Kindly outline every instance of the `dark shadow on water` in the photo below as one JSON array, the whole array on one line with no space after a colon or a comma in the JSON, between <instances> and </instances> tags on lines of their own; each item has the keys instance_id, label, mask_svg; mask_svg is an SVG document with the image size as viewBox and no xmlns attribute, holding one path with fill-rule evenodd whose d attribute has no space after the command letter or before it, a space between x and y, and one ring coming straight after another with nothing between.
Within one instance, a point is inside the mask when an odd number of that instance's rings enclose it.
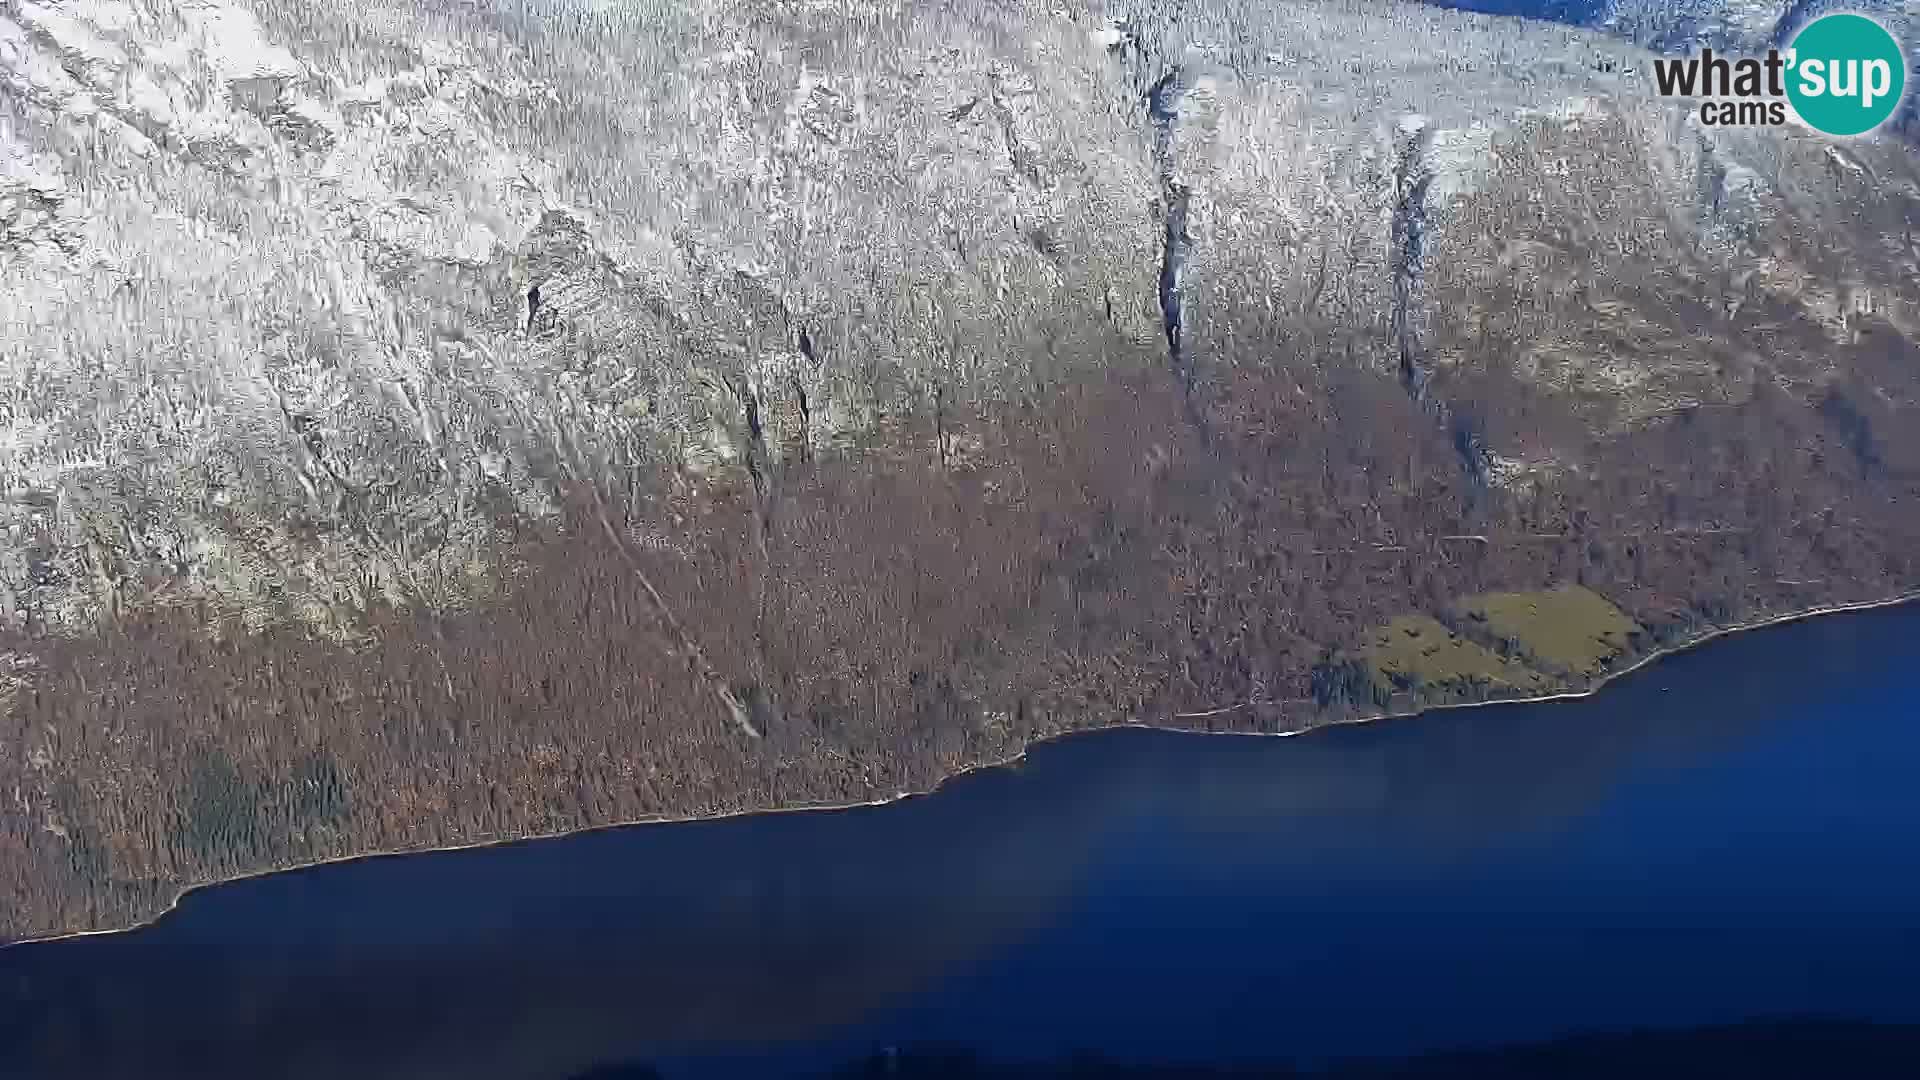
<instances>
[{"instance_id":1,"label":"dark shadow on water","mask_svg":"<svg viewBox=\"0 0 1920 1080\"><path fill-rule=\"evenodd\" d=\"M1064 1061L1012 1063L963 1048L914 1047L879 1051L819 1075L822 1080L1172 1080L1179 1078L1232 1080L1541 1080L1605 1080L1726 1076L1752 1080L1804 1080L1809 1077L1908 1078L1920 1074L1920 1026L1879 1024L1826 1018L1795 1018L1677 1031L1586 1034L1543 1043L1424 1055L1404 1059L1358 1060L1318 1069L1282 1064L1236 1066L1120 1063L1083 1054ZM654 1080L662 1075L649 1064L593 1070L567 1080Z\"/></svg>"},{"instance_id":2,"label":"dark shadow on water","mask_svg":"<svg viewBox=\"0 0 1920 1080\"><path fill-rule=\"evenodd\" d=\"M651 1065L643 1064L628 1064L596 1067L569 1079L572 1080L665 1080L659 1070Z\"/></svg>"}]
</instances>

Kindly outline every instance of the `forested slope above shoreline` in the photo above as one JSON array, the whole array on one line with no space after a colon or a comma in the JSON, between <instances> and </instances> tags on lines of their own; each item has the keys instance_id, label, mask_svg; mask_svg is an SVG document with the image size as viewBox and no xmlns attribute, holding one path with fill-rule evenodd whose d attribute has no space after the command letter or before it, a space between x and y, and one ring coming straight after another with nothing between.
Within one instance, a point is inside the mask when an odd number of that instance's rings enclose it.
<instances>
[{"instance_id":1,"label":"forested slope above shoreline","mask_svg":"<svg viewBox=\"0 0 1920 1080\"><path fill-rule=\"evenodd\" d=\"M748 508L709 509L712 533L694 572L674 575L663 558L646 575L670 609L700 613L708 664L751 675L728 684L760 733L749 737L659 627L635 559L584 516L575 530L527 537L510 587L487 609L436 620L400 611L376 613L374 645L349 648L299 633L231 629L217 637L181 616L127 619L99 639L33 643L37 678L14 715L42 752L13 783L48 783L50 814L7 819L9 935L124 926L160 911L184 885L363 852L449 846L629 821L891 797L1067 730L1133 721L1206 730L1285 731L1394 709L1585 688L1648 651L1779 613L1897 594L1915 583L1913 528L1898 500L1845 457L1829 475L1745 489L1745 517L1677 520L1573 497L1553 520L1480 509L1394 526L1392 488L1422 483L1371 459L1288 488L1226 455L1256 453L1252 440L1222 438L1158 474L1102 454L1073 455L1076 438L1026 417L1006 435L1004 465L956 477L925 452L882 468L818 473L792 485L782 559L764 580L748 573ZM1571 583L1614 602L1639 628L1627 645L1575 673L1475 625L1461 598L1534 595L1547 605ZM1783 429L1821 445L1818 416L1784 408L1770 417L1738 409L1671 422L1677 427L1725 423L1648 495L1655 506L1691 498L1720 507L1741 474L1711 470L1715 455L1760 463L1769 476L1807 449L1779 443ZM1399 672L1372 651L1378 637L1412 610L1488 656L1508 652L1540 677L1526 687ZM1110 388L1082 414L1086 423L1149 422L1154 390ZM1431 462L1429 497L1457 491L1448 446L1408 435L1405 460ZM1029 484L1017 505L994 500L985 476L1020 477L1025 454L1046 462L1051 485ZM1182 407L1162 388L1160 428L1112 432L1100 447L1177 431ZM1295 499L1330 509L1320 534L1273 525ZM1816 478L1836 510L1793 526L1794 503ZM1342 544L1361 520L1392 531L1393 544ZM1356 478L1344 499L1333 477Z\"/></svg>"},{"instance_id":2,"label":"forested slope above shoreline","mask_svg":"<svg viewBox=\"0 0 1920 1080\"><path fill-rule=\"evenodd\" d=\"M1066 730L1130 722L1274 732L1391 710L1583 688L1658 648L1783 613L1900 595L1920 586L1920 166L1898 142L1701 128L1634 78L1645 53L1577 30L1382 3L1112 5L1064 16L1042 5L665 5L622 19L559 2L533 13L428 6L114 3L1 12L1 304L10 322L0 604L0 937L120 927L153 915L187 885L358 853L448 846L626 821L890 797Z\"/></svg>"}]
</instances>

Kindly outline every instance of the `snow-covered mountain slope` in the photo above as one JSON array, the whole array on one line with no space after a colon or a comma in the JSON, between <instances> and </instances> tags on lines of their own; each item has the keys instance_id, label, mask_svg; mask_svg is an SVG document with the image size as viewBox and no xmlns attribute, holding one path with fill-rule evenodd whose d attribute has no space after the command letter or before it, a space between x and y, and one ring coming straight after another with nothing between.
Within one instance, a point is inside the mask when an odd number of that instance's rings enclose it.
<instances>
[{"instance_id":1,"label":"snow-covered mountain slope","mask_svg":"<svg viewBox=\"0 0 1920 1080\"><path fill-rule=\"evenodd\" d=\"M494 583L500 522L551 513L560 460L622 460L700 483L741 483L754 459L860 447L917 409L1012 400L1112 363L1173 363L1191 384L1211 370L1259 361L1240 344L1265 333L1308 342L1332 362L1395 368L1440 408L1465 376L1497 366L1547 389L1581 425L1616 425L1745 393L1759 351L1784 385L1813 386L1830 359L1721 318L1765 297L1793 306L1836 341L1863 310L1915 327L1911 155L1882 141L1838 147L1799 133L1706 131L1647 93L1644 53L1583 29L1375 3L1124 5L1098 10L835 1L524 5L156 0L8 0L0 17L0 308L6 313L1 588L6 618L79 633L124 603L199 602L348 635L374 599L439 607L477 602ZM1537 432L1508 456L1547 459L1570 451ZM1586 20L1621 29L1640 17L1619 3ZM1712 10L1761 34L1752 6Z\"/></svg>"}]
</instances>

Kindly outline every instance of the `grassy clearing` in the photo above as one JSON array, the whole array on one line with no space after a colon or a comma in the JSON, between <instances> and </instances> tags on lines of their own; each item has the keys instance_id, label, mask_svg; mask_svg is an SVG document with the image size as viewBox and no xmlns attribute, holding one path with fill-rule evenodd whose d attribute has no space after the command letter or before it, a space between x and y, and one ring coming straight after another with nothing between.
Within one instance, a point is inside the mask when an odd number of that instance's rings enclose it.
<instances>
[{"instance_id":1,"label":"grassy clearing","mask_svg":"<svg viewBox=\"0 0 1920 1080\"><path fill-rule=\"evenodd\" d=\"M1453 612L1463 629L1507 643L1511 652L1536 667L1571 675L1593 675L1602 672L1612 660L1629 651L1642 628L1600 595L1580 586L1564 586L1544 591L1493 593L1464 598L1454 605Z\"/></svg>"},{"instance_id":2,"label":"grassy clearing","mask_svg":"<svg viewBox=\"0 0 1920 1080\"><path fill-rule=\"evenodd\" d=\"M1395 689L1444 688L1535 691L1547 689L1546 680L1538 672L1448 630L1442 623L1426 614L1399 615L1374 634L1364 653L1376 679Z\"/></svg>"}]
</instances>

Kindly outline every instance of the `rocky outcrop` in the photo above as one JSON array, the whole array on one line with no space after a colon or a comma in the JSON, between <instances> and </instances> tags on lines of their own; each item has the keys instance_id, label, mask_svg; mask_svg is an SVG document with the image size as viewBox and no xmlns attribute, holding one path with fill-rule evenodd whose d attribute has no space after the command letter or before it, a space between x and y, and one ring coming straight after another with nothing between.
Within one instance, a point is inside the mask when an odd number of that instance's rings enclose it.
<instances>
[{"instance_id":1,"label":"rocky outcrop","mask_svg":"<svg viewBox=\"0 0 1920 1080\"><path fill-rule=\"evenodd\" d=\"M1338 351L1379 339L1416 397L1439 393L1452 369L1511 368L1576 417L1602 410L1621 423L1745 392L1718 352L1750 371L1752 348L1713 320L1760 292L1804 308L1836 333L1858 305L1912 321L1911 253L1898 245L1820 257L1804 237L1871 197L1897 216L1913 170L1901 153L1697 130L1643 94L1632 52L1571 30L1408 7L1209 5L1060 16L1037 8L967 15L884 5L694 8L638 32L603 20L433 17L406 7L331 10L120 1L12 5L0 25L9 106L7 295L15 401L4 469L16 552L6 575L11 617L71 633L99 622L122 594L195 599L350 634L365 603L464 604L485 596L494 528L479 506L549 514L555 492L525 446L562 412L576 442L702 477L797 451L850 446L936 400L951 414L1099 368L1103 333L1163 346L1189 397L1211 367L1251 362L1242 340L1271 334ZM1786 379L1816 380L1819 359L1777 358ZM1665 315L1651 297L1686 297Z\"/></svg>"}]
</instances>

